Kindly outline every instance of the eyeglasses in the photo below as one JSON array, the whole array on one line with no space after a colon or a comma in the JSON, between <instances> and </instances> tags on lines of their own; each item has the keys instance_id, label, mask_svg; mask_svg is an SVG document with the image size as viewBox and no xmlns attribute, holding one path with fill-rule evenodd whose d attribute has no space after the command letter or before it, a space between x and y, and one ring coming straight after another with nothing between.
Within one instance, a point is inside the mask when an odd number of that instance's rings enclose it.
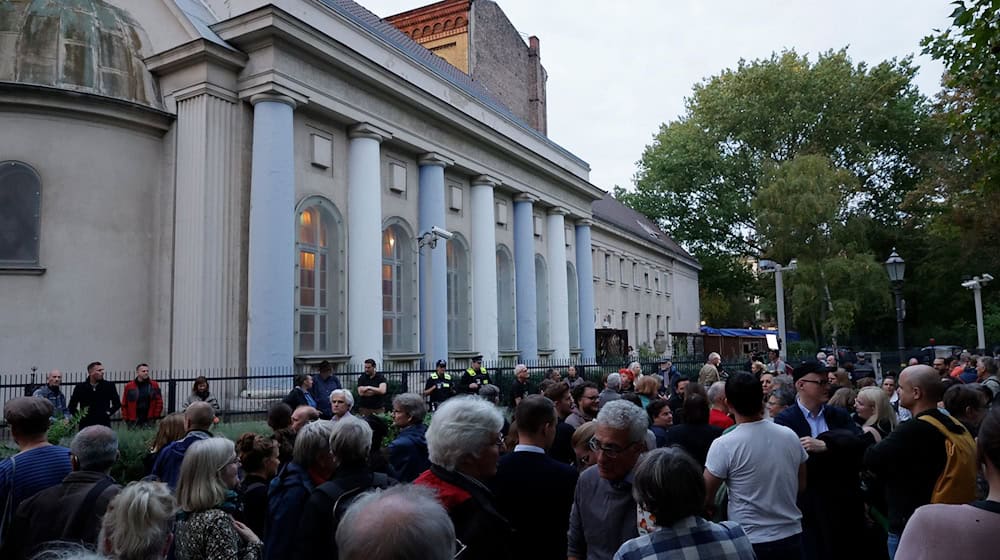
<instances>
[{"instance_id":1,"label":"eyeglasses","mask_svg":"<svg viewBox=\"0 0 1000 560\"><path fill-rule=\"evenodd\" d=\"M800 379L800 381L808 383L813 383L821 386L825 386L829 384L830 380L825 378L820 380L816 380Z\"/></svg>"},{"instance_id":2,"label":"eyeglasses","mask_svg":"<svg viewBox=\"0 0 1000 560\"><path fill-rule=\"evenodd\" d=\"M234 456L222 466L216 470L220 471L231 465L236 464L238 465L240 462L240 460L238 456Z\"/></svg>"},{"instance_id":3,"label":"eyeglasses","mask_svg":"<svg viewBox=\"0 0 1000 560\"><path fill-rule=\"evenodd\" d=\"M498 436L495 442L496 446L502 448L505 446L505 439L503 435L504 434L498 434Z\"/></svg>"},{"instance_id":4,"label":"eyeglasses","mask_svg":"<svg viewBox=\"0 0 1000 560\"><path fill-rule=\"evenodd\" d=\"M599 451L605 454L609 459L614 459L638 443L634 442L623 448L616 445L607 445L603 444L595 437L590 439L588 445L592 451Z\"/></svg>"},{"instance_id":5,"label":"eyeglasses","mask_svg":"<svg viewBox=\"0 0 1000 560\"><path fill-rule=\"evenodd\" d=\"M455 547L456 553L455 551L454 558L456 559L460 558L467 548L467 545L457 538L455 540Z\"/></svg>"}]
</instances>

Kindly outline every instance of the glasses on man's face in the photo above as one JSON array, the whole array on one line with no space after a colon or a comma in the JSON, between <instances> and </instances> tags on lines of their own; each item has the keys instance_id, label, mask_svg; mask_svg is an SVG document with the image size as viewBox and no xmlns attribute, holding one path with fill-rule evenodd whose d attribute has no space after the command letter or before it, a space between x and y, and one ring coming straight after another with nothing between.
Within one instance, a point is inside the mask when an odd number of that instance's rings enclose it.
<instances>
[{"instance_id":1,"label":"glasses on man's face","mask_svg":"<svg viewBox=\"0 0 1000 560\"><path fill-rule=\"evenodd\" d=\"M800 381L808 383L813 383L821 386L825 386L829 384L830 380L827 378L823 378L819 380L801 379Z\"/></svg>"},{"instance_id":2,"label":"glasses on man's face","mask_svg":"<svg viewBox=\"0 0 1000 560\"><path fill-rule=\"evenodd\" d=\"M614 459L635 445L636 441L623 448L613 444L602 444L595 436L589 440L589 446L591 450L596 452L598 451L604 454L610 459Z\"/></svg>"}]
</instances>

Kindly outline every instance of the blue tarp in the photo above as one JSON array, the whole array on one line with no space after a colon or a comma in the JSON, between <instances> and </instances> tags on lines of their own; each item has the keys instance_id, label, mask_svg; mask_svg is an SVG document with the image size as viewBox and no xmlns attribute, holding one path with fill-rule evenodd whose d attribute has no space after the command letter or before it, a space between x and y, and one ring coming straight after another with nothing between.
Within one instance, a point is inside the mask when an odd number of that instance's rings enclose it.
<instances>
[{"instance_id":1,"label":"blue tarp","mask_svg":"<svg viewBox=\"0 0 1000 560\"><path fill-rule=\"evenodd\" d=\"M699 328L703 335L712 335L736 337L763 337L768 334L778 335L778 330L754 329L722 328L721 329L703 326ZM786 331L787 339L785 342L797 342L800 338L796 331Z\"/></svg>"}]
</instances>

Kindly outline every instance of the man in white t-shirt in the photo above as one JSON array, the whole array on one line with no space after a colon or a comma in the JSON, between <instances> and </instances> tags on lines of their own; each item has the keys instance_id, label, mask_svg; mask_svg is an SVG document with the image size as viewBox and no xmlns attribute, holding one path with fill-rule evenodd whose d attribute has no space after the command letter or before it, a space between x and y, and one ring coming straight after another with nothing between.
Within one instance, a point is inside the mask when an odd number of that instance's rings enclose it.
<instances>
[{"instance_id":1,"label":"man in white t-shirt","mask_svg":"<svg viewBox=\"0 0 1000 560\"><path fill-rule=\"evenodd\" d=\"M713 442L708 452L704 474L710 506L722 481L728 484L728 519L739 523L747 534L759 560L796 560L801 558L801 513L796 504L797 494L805 488L807 454L792 429L763 420L763 394L761 384L751 374L737 373L727 380L725 390L727 404L736 417L736 426Z\"/></svg>"}]
</instances>

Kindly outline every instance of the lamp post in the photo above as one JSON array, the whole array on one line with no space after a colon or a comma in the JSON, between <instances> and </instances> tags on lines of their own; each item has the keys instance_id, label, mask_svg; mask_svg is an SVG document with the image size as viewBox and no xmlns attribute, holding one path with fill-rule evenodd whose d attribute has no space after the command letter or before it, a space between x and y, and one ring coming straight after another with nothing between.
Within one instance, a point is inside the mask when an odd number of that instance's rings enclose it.
<instances>
[{"instance_id":1,"label":"lamp post","mask_svg":"<svg viewBox=\"0 0 1000 560\"><path fill-rule=\"evenodd\" d=\"M894 247L892 252L886 262L884 263L890 280L892 291L895 297L895 303L896 313L898 346L900 363L903 364L905 359L905 352L903 322L905 315L904 302L902 296L902 287L904 280L905 262L896 252Z\"/></svg>"},{"instance_id":2,"label":"lamp post","mask_svg":"<svg viewBox=\"0 0 1000 560\"><path fill-rule=\"evenodd\" d=\"M797 267L797 260L793 258L787 266L783 266L771 260L761 260L758 265L760 270L765 273L774 272L775 276L777 314L780 345L779 346L779 353L780 357L783 361L787 358L786 345L786 331L784 301L782 271L794 271Z\"/></svg>"},{"instance_id":3,"label":"lamp post","mask_svg":"<svg viewBox=\"0 0 1000 560\"><path fill-rule=\"evenodd\" d=\"M985 351L986 346L985 341L981 295L981 288L994 279L992 276L984 273L980 276L976 276L969 280L961 283L961 285L966 288L974 291L974 297L978 340L977 351L981 353Z\"/></svg>"}]
</instances>

